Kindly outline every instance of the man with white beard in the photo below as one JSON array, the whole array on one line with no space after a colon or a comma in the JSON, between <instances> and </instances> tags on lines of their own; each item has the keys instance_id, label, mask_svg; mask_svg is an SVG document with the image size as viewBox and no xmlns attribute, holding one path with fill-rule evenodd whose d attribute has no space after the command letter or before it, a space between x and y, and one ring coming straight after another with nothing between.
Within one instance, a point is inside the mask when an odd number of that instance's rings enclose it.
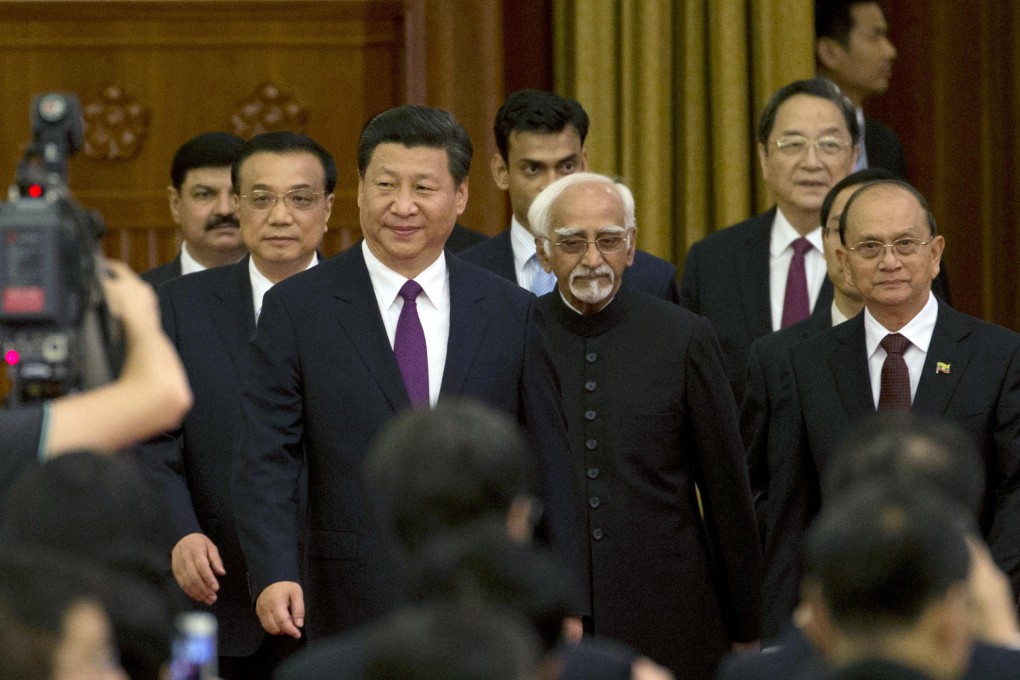
<instances>
[{"instance_id":1,"label":"man with white beard","mask_svg":"<svg viewBox=\"0 0 1020 680\"><path fill-rule=\"evenodd\" d=\"M627 642L680 677L709 678L727 649L755 644L758 637L761 561L734 399L728 384L716 336L709 321L682 308L639 292L621 290L622 275L634 258L636 228L633 196L625 186L597 173L576 173L557 180L538 195L528 213L542 266L557 277L557 289L539 299L540 318L562 388L562 401L567 420L583 527L591 617L584 617L585 631Z\"/></svg>"}]
</instances>

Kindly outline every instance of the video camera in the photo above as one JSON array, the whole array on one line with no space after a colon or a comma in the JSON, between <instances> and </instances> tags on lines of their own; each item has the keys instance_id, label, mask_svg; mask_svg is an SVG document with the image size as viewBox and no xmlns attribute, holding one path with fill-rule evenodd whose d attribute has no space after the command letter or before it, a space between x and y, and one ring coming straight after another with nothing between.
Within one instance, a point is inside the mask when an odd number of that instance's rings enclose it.
<instances>
[{"instance_id":1,"label":"video camera","mask_svg":"<svg viewBox=\"0 0 1020 680\"><path fill-rule=\"evenodd\" d=\"M105 271L101 263L100 240L106 227L101 216L95 210L86 210L71 197L67 179L67 159L82 147L84 123L81 106L75 94L47 93L34 97L31 109L32 140L17 167L15 183L10 187L7 202L0 202L0 345L13 387L6 401L7 406L55 397L105 384L118 373L123 356L120 327L113 323L105 304L98 273Z\"/></svg>"}]
</instances>

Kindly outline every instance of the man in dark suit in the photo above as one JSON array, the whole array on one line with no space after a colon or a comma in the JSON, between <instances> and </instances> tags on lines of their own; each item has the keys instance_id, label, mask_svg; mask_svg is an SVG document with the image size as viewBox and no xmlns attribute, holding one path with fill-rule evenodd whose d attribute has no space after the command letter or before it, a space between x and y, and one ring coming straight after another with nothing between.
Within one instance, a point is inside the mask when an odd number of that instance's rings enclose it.
<instances>
[{"instance_id":1,"label":"man in dark suit","mask_svg":"<svg viewBox=\"0 0 1020 680\"><path fill-rule=\"evenodd\" d=\"M867 98L885 92L888 87L893 63L898 53L888 37L888 26L880 3L875 0L815 0L816 61L818 75L835 82L853 104L862 132L861 152L855 165L855 170L871 167L885 168L901 179L907 179L907 166L901 142L893 130L880 122L865 116L862 107Z\"/></svg>"},{"instance_id":2,"label":"man in dark suit","mask_svg":"<svg viewBox=\"0 0 1020 680\"><path fill-rule=\"evenodd\" d=\"M776 91L763 111L758 124L758 153L764 179L776 201L776 206L767 212L712 234L692 246L688 253L681 283L681 303L711 320L722 345L727 373L738 402L742 399L749 347L755 339L808 317L811 310L828 309L832 300L832 288L826 276L819 212L823 199L832 186L850 172L858 149L858 125L848 101L830 82L818 78L793 82Z\"/></svg>"},{"instance_id":3,"label":"man in dark suit","mask_svg":"<svg viewBox=\"0 0 1020 680\"><path fill-rule=\"evenodd\" d=\"M799 594L799 571L791 566L800 562L799 552L788 552L798 547L777 539L783 537L784 527L776 519L783 516L785 505L802 499L799 487L783 487L784 482L798 478L782 468L792 462L786 454L790 432L769 427L777 413L789 406L790 398L784 391L786 376L789 370L789 348L857 315L864 304L859 292L845 280L836 252L839 245L838 221L846 202L854 191L868 181L891 178L891 173L881 169L866 169L851 174L835 184L826 196L821 209L823 247L828 279L834 288L831 307L816 309L808 319L760 338L753 343L749 353L746 388L741 408L741 429L746 449L751 486L765 557L765 574L763 592L763 638L773 638L789 620ZM777 488L769 489L774 480Z\"/></svg>"},{"instance_id":4,"label":"man in dark suit","mask_svg":"<svg viewBox=\"0 0 1020 680\"><path fill-rule=\"evenodd\" d=\"M1016 589L1020 572L1020 529L1017 486L1020 464L1020 336L1005 329L956 312L931 293L931 279L937 274L944 243L923 198L910 186L892 179L865 184L850 197L840 221L841 247L837 250L846 278L863 296L865 311L849 321L793 347L789 353L789 407L773 414L771 428L790 433L782 477L774 473L770 479L769 524L777 529L776 539L799 549L805 528L818 509L819 480L831 450L850 426L871 412L895 407L958 424L981 450L986 490L979 521L997 564L1009 575ZM797 491L797 502L777 500L777 485Z\"/></svg>"},{"instance_id":5,"label":"man in dark suit","mask_svg":"<svg viewBox=\"0 0 1020 680\"><path fill-rule=\"evenodd\" d=\"M181 356L195 392L195 406L180 428L139 446L137 453L154 488L171 510L173 575L184 592L219 618L220 675L224 678L268 678L275 664L289 651L280 641L266 635L252 609L246 578L246 566L236 534L229 491L232 468L241 445L243 426L240 404L247 349L265 291L283 279L314 266L332 206L336 177L335 163L327 151L308 137L288 132L274 132L255 136L238 152L233 173L234 198L245 246L252 254L239 262L172 280L159 288L163 324Z\"/></svg>"},{"instance_id":6,"label":"man in dark suit","mask_svg":"<svg viewBox=\"0 0 1020 680\"><path fill-rule=\"evenodd\" d=\"M564 421L552 372L534 317L534 297L513 284L443 252L445 241L467 202L471 143L465 131L448 112L422 106L403 106L383 112L368 122L360 137L358 201L364 241L315 269L276 286L268 293L251 349L243 405L247 425L243 459L234 480L234 504L258 616L268 632L300 637L307 605L308 636L314 639L356 626L387 611L396 600L391 569L370 514L362 467L370 441L395 414L409 407L428 408L445 396L468 395L516 417L532 438L537 458L538 496L544 506L551 540L566 558L576 562L578 549ZM299 583L297 482L302 466L308 467L308 581Z\"/></svg>"},{"instance_id":7,"label":"man in dark suit","mask_svg":"<svg viewBox=\"0 0 1020 680\"><path fill-rule=\"evenodd\" d=\"M530 205L541 190L560 177L587 169L587 158L584 144L589 124L588 115L578 102L549 92L527 89L511 94L498 112L493 126L498 149L490 164L495 183L509 194L513 215L510 227L491 239L462 253L461 257L541 295L553 289L555 281L539 264L527 217ZM623 286L628 290L637 290L674 302L679 300L675 265L638 249Z\"/></svg>"},{"instance_id":8,"label":"man in dark suit","mask_svg":"<svg viewBox=\"0 0 1020 680\"><path fill-rule=\"evenodd\" d=\"M634 200L628 188L602 175L578 172L553 183L536 198L528 212L542 265L557 276L558 289L539 299L543 327L562 387L579 497L578 507L587 521L585 556L592 615L586 622L591 633L624 641L680 677L708 678L731 644L752 643L759 638L761 562L734 401L728 389L718 346L709 322L678 306L621 287L634 253Z\"/></svg>"},{"instance_id":9,"label":"man in dark suit","mask_svg":"<svg viewBox=\"0 0 1020 680\"><path fill-rule=\"evenodd\" d=\"M229 133L211 132L198 135L180 146L173 157L170 174L172 183L167 189L170 210L174 221L180 227L183 240L180 253L170 262L144 272L141 276L155 288L167 281L182 275L237 262L246 252L239 225L231 189L230 168L244 143L241 138Z\"/></svg>"}]
</instances>

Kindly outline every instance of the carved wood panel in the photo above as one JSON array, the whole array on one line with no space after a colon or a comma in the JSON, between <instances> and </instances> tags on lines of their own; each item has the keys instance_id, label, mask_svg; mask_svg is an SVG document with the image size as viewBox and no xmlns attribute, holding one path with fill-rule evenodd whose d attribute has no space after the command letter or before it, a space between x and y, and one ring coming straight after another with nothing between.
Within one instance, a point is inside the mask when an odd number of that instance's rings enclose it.
<instances>
[{"instance_id":1,"label":"carved wood panel","mask_svg":"<svg viewBox=\"0 0 1020 680\"><path fill-rule=\"evenodd\" d=\"M335 157L341 175L324 251L333 255L360 237L356 205L356 148L358 133L367 117L406 100L407 82L421 82L424 67L408 66L405 50L408 17L402 0L327 1L259 2L204 1L200 2L125 1L115 2L0 2L0 125L0 186L10 184L23 143L30 137L28 110L33 95L46 91L70 91L95 108L86 134L92 150L76 155L70 162L70 185L76 199L102 213L108 226L103 249L141 271L172 258L178 247L176 231L165 202L171 156L181 142L202 131L241 129L248 134L268 127L303 131L324 145Z\"/></svg>"}]
</instances>

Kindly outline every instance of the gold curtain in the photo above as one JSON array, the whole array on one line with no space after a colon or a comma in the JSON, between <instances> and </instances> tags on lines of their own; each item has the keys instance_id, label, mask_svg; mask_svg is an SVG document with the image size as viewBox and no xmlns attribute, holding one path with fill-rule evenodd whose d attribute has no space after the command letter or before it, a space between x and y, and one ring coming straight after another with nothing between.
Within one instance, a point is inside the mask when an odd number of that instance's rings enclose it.
<instances>
[{"instance_id":1,"label":"gold curtain","mask_svg":"<svg viewBox=\"0 0 1020 680\"><path fill-rule=\"evenodd\" d=\"M772 92L789 81L813 76L813 0L553 0L554 76L556 91L579 100L592 118L586 147L592 171L619 176L633 190L637 204L638 242L643 249L681 265L688 246L710 233L765 209L771 202L761 184L754 135L758 114Z\"/></svg>"}]
</instances>

